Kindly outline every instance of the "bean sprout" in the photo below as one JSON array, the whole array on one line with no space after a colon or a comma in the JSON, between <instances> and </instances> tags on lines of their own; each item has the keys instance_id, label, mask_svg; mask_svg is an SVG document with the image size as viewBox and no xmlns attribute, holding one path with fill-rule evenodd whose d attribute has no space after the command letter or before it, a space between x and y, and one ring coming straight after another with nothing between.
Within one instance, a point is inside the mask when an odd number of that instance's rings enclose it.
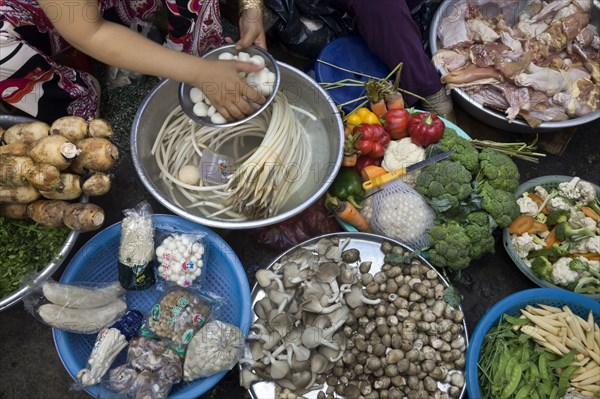
<instances>
[{"instance_id":1,"label":"bean sprout","mask_svg":"<svg viewBox=\"0 0 600 399\"><path fill-rule=\"evenodd\" d=\"M160 177L166 186L169 195L176 205L190 209L197 209L205 218L217 218L232 221L240 221L274 216L302 184L302 178L308 175L307 170L310 160L309 142L305 129L299 122L295 112L314 121L316 117L305 109L290 105L283 94L279 93L269 107L260 114L243 124L226 128L216 128L199 125L186 116L179 105L170 113L161 127L151 150L160 171ZM234 160L233 171L223 179L221 184L201 180L197 185L186 184L178 178L178 172L185 165L199 165L202 155L207 149L215 153L230 153ZM245 147L251 138L261 140L260 145L248 151ZM183 206L182 199L190 201Z\"/></svg>"}]
</instances>

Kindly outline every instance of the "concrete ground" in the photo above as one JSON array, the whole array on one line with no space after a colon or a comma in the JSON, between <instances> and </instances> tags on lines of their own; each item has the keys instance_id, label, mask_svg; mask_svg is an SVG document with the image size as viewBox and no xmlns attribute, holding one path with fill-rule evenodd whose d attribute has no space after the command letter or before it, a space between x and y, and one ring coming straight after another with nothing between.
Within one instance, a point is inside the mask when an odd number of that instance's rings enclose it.
<instances>
[{"instance_id":1,"label":"concrete ground","mask_svg":"<svg viewBox=\"0 0 600 399\"><path fill-rule=\"evenodd\" d=\"M72 380L62 365L55 349L50 328L37 321L24 310L22 303L0 313L0 399L70 399L88 398L88 394L70 390ZM107 219L105 225L110 225L121 220L121 211L134 206L144 199L149 201L155 213L169 213L150 196L140 182L134 170L129 152L129 131L137 106L145 95L158 81L154 78L145 77L137 84L122 88L105 91L103 98L103 115L112 122L117 133L116 141L122 156L115 171L114 189L106 196L94 202L106 209ZM476 324L490 306L511 293L534 286L512 263L499 240L496 247L496 254L487 256L467 268L463 282L456 285L464 296L463 306L470 334L475 329ZM600 134L600 121L578 129L562 156L550 155L538 164L517 161L524 181L537 176L553 174L574 175L599 183L600 179ZM252 287L254 270L267 265L277 256L278 252L258 245L249 233L236 231L218 231L234 250L247 270L248 277ZM246 394L239 388L237 373L234 369L212 390L201 398L243 398ZM273 48L278 59L302 67L307 61L295 59L279 49ZM477 137L477 132L467 128L469 121L468 115L460 114L459 125L473 137ZM94 233L81 234L73 253L92 237ZM506 141L523 140L523 136L506 134ZM54 278L58 278L68 263L68 258Z\"/></svg>"}]
</instances>

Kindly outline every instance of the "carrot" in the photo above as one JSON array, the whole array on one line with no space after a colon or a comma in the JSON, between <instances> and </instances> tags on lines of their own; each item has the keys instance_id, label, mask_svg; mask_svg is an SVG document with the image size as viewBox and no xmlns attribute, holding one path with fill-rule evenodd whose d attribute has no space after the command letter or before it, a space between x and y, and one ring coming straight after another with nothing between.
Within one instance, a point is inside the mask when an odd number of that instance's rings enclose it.
<instances>
[{"instance_id":1,"label":"carrot","mask_svg":"<svg viewBox=\"0 0 600 399\"><path fill-rule=\"evenodd\" d=\"M400 109L405 108L405 103L403 97L401 93L394 93L387 96L387 108L388 110L395 109Z\"/></svg>"},{"instance_id":2,"label":"carrot","mask_svg":"<svg viewBox=\"0 0 600 399\"><path fill-rule=\"evenodd\" d=\"M362 169L361 174L363 181L367 181L387 173L387 171L383 168L379 166L373 165L367 165Z\"/></svg>"},{"instance_id":3,"label":"carrot","mask_svg":"<svg viewBox=\"0 0 600 399\"><path fill-rule=\"evenodd\" d=\"M538 195L534 193L527 193L528 197L534 201L537 205L539 207L543 204L544 200ZM549 210L545 207L540 212L546 215L549 214Z\"/></svg>"},{"instance_id":4,"label":"carrot","mask_svg":"<svg viewBox=\"0 0 600 399\"><path fill-rule=\"evenodd\" d=\"M344 155L342 165L347 167L351 167L355 166L358 158L358 156L355 152L354 154L348 155Z\"/></svg>"},{"instance_id":5,"label":"carrot","mask_svg":"<svg viewBox=\"0 0 600 399\"><path fill-rule=\"evenodd\" d=\"M534 217L527 215L520 215L515 218L508 229L509 234L514 234L521 235L529 231L532 227L535 221Z\"/></svg>"},{"instance_id":6,"label":"carrot","mask_svg":"<svg viewBox=\"0 0 600 399\"><path fill-rule=\"evenodd\" d=\"M581 207L581 211L588 217L592 218L593 220L597 222L600 221L600 216L595 210L590 207L586 206L582 206L584 207Z\"/></svg>"},{"instance_id":7,"label":"carrot","mask_svg":"<svg viewBox=\"0 0 600 399\"><path fill-rule=\"evenodd\" d=\"M600 255L599 253L595 253L592 252L588 253L576 253L570 254L570 256L575 257L583 257L589 260L598 261L600 261Z\"/></svg>"},{"instance_id":8,"label":"carrot","mask_svg":"<svg viewBox=\"0 0 600 399\"><path fill-rule=\"evenodd\" d=\"M349 224L362 232L372 232L372 228L364 216L348 201L342 201L337 198L330 195L327 195L325 202L325 206L341 220Z\"/></svg>"},{"instance_id":9,"label":"carrot","mask_svg":"<svg viewBox=\"0 0 600 399\"><path fill-rule=\"evenodd\" d=\"M377 99L379 100L375 102L371 101L370 104L371 111L378 117L380 117L384 115L387 111L386 102L382 99Z\"/></svg>"},{"instance_id":10,"label":"carrot","mask_svg":"<svg viewBox=\"0 0 600 399\"><path fill-rule=\"evenodd\" d=\"M555 226L550 232L548 236L545 239L545 248L550 248L555 244L559 244L560 242L556 236L556 231L557 227Z\"/></svg>"},{"instance_id":11,"label":"carrot","mask_svg":"<svg viewBox=\"0 0 600 399\"><path fill-rule=\"evenodd\" d=\"M531 234L539 233L543 232L548 231L548 228L546 224L535 219L532 226L527 232Z\"/></svg>"}]
</instances>

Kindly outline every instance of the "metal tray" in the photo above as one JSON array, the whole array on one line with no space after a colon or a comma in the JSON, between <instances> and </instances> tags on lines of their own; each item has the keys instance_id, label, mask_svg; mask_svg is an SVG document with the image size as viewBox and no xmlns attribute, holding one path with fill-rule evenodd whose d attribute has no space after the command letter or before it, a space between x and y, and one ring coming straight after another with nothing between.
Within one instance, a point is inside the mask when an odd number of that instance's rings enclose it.
<instances>
[{"instance_id":1,"label":"metal tray","mask_svg":"<svg viewBox=\"0 0 600 399\"><path fill-rule=\"evenodd\" d=\"M412 251L412 249L397 241L389 238L373 234L357 232L342 232L319 236L299 244L288 250L280 255L267 266L269 270L280 260L302 247L311 245L323 238L334 237L341 239L350 239L350 243L346 247L346 249L354 248L360 251L361 260L373 262L369 273L373 274L381 270L384 260L384 255L379 248L383 242L389 242L402 247L408 251ZM278 385L270 380L263 382L257 382L252 385L249 390L249 394L252 399L272 399L276 398L275 390ZM252 302L252 308L261 299L265 296L264 290L258 284L254 284L251 294ZM424 258L419 256L419 260L424 264L436 271L441 282L448 288L449 282ZM313 399L317 397L319 390L315 390L303 395L304 398ZM463 320L463 334L468 349L468 338L466 322L467 321ZM251 357L249 346L246 344L244 357ZM466 391L466 383L462 389L459 398L463 398ZM438 383L442 390L448 389L449 385ZM253 311L252 319L253 323L257 318ZM462 306L457 307L462 311Z\"/></svg>"}]
</instances>

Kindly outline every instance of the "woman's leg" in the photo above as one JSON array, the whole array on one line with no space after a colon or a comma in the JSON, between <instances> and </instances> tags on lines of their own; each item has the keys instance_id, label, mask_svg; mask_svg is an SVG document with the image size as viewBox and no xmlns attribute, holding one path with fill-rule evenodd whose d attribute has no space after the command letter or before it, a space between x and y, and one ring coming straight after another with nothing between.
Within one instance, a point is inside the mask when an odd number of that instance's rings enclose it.
<instances>
[{"instance_id":1,"label":"woman's leg","mask_svg":"<svg viewBox=\"0 0 600 399\"><path fill-rule=\"evenodd\" d=\"M437 93L442 87L439 74L432 62L423 49L420 31L411 16L409 7L406 0L371 1L367 0L335 0L353 14L356 26L360 35L365 41L372 52L379 57L390 70L402 62L401 87L409 91L424 97ZM405 98L408 104L414 103L417 99L411 98Z\"/></svg>"},{"instance_id":2,"label":"woman's leg","mask_svg":"<svg viewBox=\"0 0 600 399\"><path fill-rule=\"evenodd\" d=\"M219 46L223 43L223 35L219 5L218 0L166 0L166 5L168 12L168 33L166 45L171 48L194 55L201 55L213 48Z\"/></svg>"}]
</instances>

